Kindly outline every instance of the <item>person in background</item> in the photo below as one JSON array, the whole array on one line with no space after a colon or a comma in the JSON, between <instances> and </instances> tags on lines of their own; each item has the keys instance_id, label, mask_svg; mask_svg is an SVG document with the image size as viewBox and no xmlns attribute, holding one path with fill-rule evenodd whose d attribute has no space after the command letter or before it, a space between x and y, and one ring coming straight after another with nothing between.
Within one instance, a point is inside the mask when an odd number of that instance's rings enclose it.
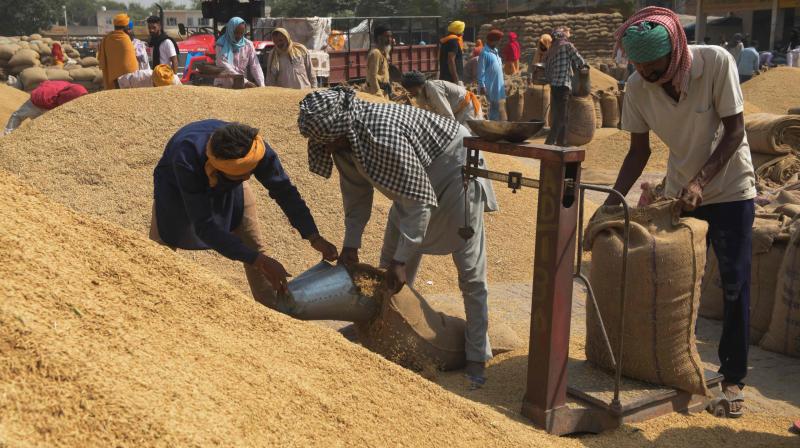
<instances>
[{"instance_id":1,"label":"person in background","mask_svg":"<svg viewBox=\"0 0 800 448\"><path fill-rule=\"evenodd\" d=\"M465 29L465 23L462 21L454 21L449 24L447 30L449 34L440 40L439 61L439 69L440 67L439 79L456 84L463 84L463 73L464 69L463 64L463 33Z\"/></svg>"},{"instance_id":2,"label":"person in background","mask_svg":"<svg viewBox=\"0 0 800 448\"><path fill-rule=\"evenodd\" d=\"M567 106L572 86L571 78L573 71L589 69L587 65L574 46L568 39L564 31L559 30L553 33L554 41L547 53L545 60L545 74L551 88L551 129L544 144L564 146L565 142L568 113Z\"/></svg>"},{"instance_id":3,"label":"person in background","mask_svg":"<svg viewBox=\"0 0 800 448\"><path fill-rule=\"evenodd\" d=\"M487 41L481 53L478 63L478 85L480 92L486 96L489 103L489 111L488 116L489 120L502 121L506 121L505 104L506 93L501 59L497 49L499 43L503 36L502 30L492 29L487 36Z\"/></svg>"},{"instance_id":4,"label":"person in background","mask_svg":"<svg viewBox=\"0 0 800 448\"><path fill-rule=\"evenodd\" d=\"M55 41L52 45L52 54L54 65L60 68L64 66L65 56L61 44Z\"/></svg>"},{"instance_id":5,"label":"person in background","mask_svg":"<svg viewBox=\"0 0 800 448\"><path fill-rule=\"evenodd\" d=\"M18 109L12 113L4 129L4 136L17 129L25 119L35 119L47 111L51 110L81 96L88 94L88 91L81 85L63 81L44 81L31 91L30 98Z\"/></svg>"},{"instance_id":6,"label":"person in background","mask_svg":"<svg viewBox=\"0 0 800 448\"><path fill-rule=\"evenodd\" d=\"M123 75L116 80L117 86L121 89L168 86L173 85L181 85L181 81L168 65L163 64L156 66L154 70L144 69L131 73Z\"/></svg>"},{"instance_id":7,"label":"person in background","mask_svg":"<svg viewBox=\"0 0 800 448\"><path fill-rule=\"evenodd\" d=\"M534 53L532 61L532 65L536 64L543 63L547 53L552 44L553 39L551 33L543 33L538 40L536 50ZM529 69L530 72L530 66Z\"/></svg>"},{"instance_id":8,"label":"person in background","mask_svg":"<svg viewBox=\"0 0 800 448\"><path fill-rule=\"evenodd\" d=\"M450 255L456 267L466 314L465 346L467 363L466 374L474 387L479 387L486 381L485 364L492 356L488 333L488 289L486 273L487 262L483 213L498 209L490 181L483 179L469 179L465 189L462 170L467 155L462 140L470 135L468 130L456 122L417 108L394 104L377 104L359 100L352 89L337 87L309 93L301 103L298 124L299 132L308 139L309 171L329 179L335 165L338 171L344 209L345 235L339 261L347 266L358 262L363 233L370 219L375 189L392 201L381 251L380 266L386 269L386 286L395 293L406 284L413 286L422 255ZM456 232L467 219L475 234L466 240Z\"/></svg>"},{"instance_id":9,"label":"person in background","mask_svg":"<svg viewBox=\"0 0 800 448\"><path fill-rule=\"evenodd\" d=\"M469 60L465 63L464 68L464 76L463 81L466 85L477 81L478 67L478 63L483 46L482 41L481 43L480 39L477 41L478 45L473 49Z\"/></svg>"},{"instance_id":10,"label":"person in background","mask_svg":"<svg viewBox=\"0 0 800 448\"><path fill-rule=\"evenodd\" d=\"M483 115L479 97L462 86L443 80L426 80L424 74L418 71L414 71L403 74L402 85L416 100L419 107L430 111L463 124L468 120L478 120L483 119Z\"/></svg>"},{"instance_id":11,"label":"person in background","mask_svg":"<svg viewBox=\"0 0 800 448\"><path fill-rule=\"evenodd\" d=\"M277 307L276 292L286 292L288 274L280 262L266 255L258 219L255 192L247 181L252 176L265 187L271 198L277 203L293 228L330 262L338 257L337 248L320 235L308 207L284 170L276 153L267 143L259 130L246 125L210 119L188 124L176 132L167 143L162 157L154 171L154 199L150 231L150 239L174 249L199 250L211 248L228 259L242 262L255 301L273 309Z\"/></svg>"},{"instance_id":12,"label":"person in background","mask_svg":"<svg viewBox=\"0 0 800 448\"><path fill-rule=\"evenodd\" d=\"M726 48L731 54L734 58L735 62L738 64L742 52L744 48L742 35L740 33L736 33L733 37L733 43L729 45L726 45Z\"/></svg>"},{"instance_id":13,"label":"person in background","mask_svg":"<svg viewBox=\"0 0 800 448\"><path fill-rule=\"evenodd\" d=\"M151 68L147 52L147 45L142 41L136 38L133 32L134 22L132 19L129 22L128 27L126 31L130 38L134 47L136 58L139 66L139 70L147 70Z\"/></svg>"},{"instance_id":14,"label":"person in background","mask_svg":"<svg viewBox=\"0 0 800 448\"><path fill-rule=\"evenodd\" d=\"M254 44L244 36L246 31L246 23L242 18L232 17L226 24L224 33L216 40L216 65L223 68L225 74L234 74L243 75L245 80L245 88L265 86L264 75L255 50ZM234 79L226 78L219 78L214 81L214 85L227 88L232 88Z\"/></svg>"},{"instance_id":15,"label":"person in background","mask_svg":"<svg viewBox=\"0 0 800 448\"><path fill-rule=\"evenodd\" d=\"M138 70L138 66L135 55L135 51L130 38L126 32L130 19L126 14L119 14L113 17L114 30L104 37L99 46L97 53L100 68L102 72L104 89L109 90L116 88L115 83L116 79L125 74L134 72Z\"/></svg>"},{"instance_id":16,"label":"person in background","mask_svg":"<svg viewBox=\"0 0 800 448\"><path fill-rule=\"evenodd\" d=\"M383 25L377 25L374 30L375 47L368 53L365 92L371 94L387 98L391 98L391 89L389 67L389 60L393 41L391 29Z\"/></svg>"},{"instance_id":17,"label":"person in background","mask_svg":"<svg viewBox=\"0 0 800 448\"><path fill-rule=\"evenodd\" d=\"M511 76L517 74L519 71L519 61L521 54L521 47L517 39L517 34L514 32L508 32L508 41L506 45L503 49L502 56L504 67L504 74Z\"/></svg>"},{"instance_id":18,"label":"person in background","mask_svg":"<svg viewBox=\"0 0 800 448\"><path fill-rule=\"evenodd\" d=\"M760 56L756 48L758 44L755 40L743 49L737 67L740 84L750 80L756 73L757 75L760 68Z\"/></svg>"},{"instance_id":19,"label":"person in background","mask_svg":"<svg viewBox=\"0 0 800 448\"><path fill-rule=\"evenodd\" d=\"M283 28L276 28L271 34L272 39L275 46L267 61L266 85L288 88L300 89L317 88L317 81L310 54L305 46L292 40L288 31Z\"/></svg>"},{"instance_id":20,"label":"person in background","mask_svg":"<svg viewBox=\"0 0 800 448\"><path fill-rule=\"evenodd\" d=\"M146 21L150 37L149 45L152 49L152 54L151 67L153 68L158 65L165 64L170 66L175 73L179 73L178 60L178 56L179 50L176 42L164 32L160 17L156 16L149 16Z\"/></svg>"},{"instance_id":21,"label":"person in background","mask_svg":"<svg viewBox=\"0 0 800 448\"><path fill-rule=\"evenodd\" d=\"M651 131L668 146L670 162L666 172L665 196L677 199L685 216L708 221L708 240L717 257L723 290L725 294L722 333L718 350L720 361L719 371L723 376L722 390L730 406L730 417L741 417L744 398L742 393L743 381L748 372L750 284L752 233L755 211L755 176L743 119L744 101L733 57L725 49L715 46L689 46L678 16L667 8L647 7L635 14L615 32L615 37L638 71L628 79L622 112L622 129L631 133L630 149L622 165L614 189L626 195L647 164L651 151L649 136ZM604 205L618 205L620 200L610 195Z\"/></svg>"}]
</instances>

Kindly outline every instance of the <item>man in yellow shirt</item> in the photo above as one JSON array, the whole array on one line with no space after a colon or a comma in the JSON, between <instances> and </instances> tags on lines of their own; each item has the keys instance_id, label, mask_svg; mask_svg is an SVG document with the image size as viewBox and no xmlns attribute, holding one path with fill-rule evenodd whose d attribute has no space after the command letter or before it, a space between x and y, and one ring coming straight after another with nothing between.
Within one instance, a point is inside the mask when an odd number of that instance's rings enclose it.
<instances>
[{"instance_id":1,"label":"man in yellow shirt","mask_svg":"<svg viewBox=\"0 0 800 448\"><path fill-rule=\"evenodd\" d=\"M380 25L374 28L374 35L376 48L373 48L368 55L367 64L366 86L365 91L371 94L388 98L391 96L391 87L389 71L389 61L391 49L392 33L386 26Z\"/></svg>"}]
</instances>

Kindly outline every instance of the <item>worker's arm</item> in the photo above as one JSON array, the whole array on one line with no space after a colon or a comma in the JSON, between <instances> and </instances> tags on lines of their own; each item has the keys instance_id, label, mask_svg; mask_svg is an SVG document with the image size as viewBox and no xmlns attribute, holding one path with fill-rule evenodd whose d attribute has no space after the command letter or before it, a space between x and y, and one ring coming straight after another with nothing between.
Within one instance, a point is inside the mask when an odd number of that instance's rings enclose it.
<instances>
[{"instance_id":1,"label":"worker's arm","mask_svg":"<svg viewBox=\"0 0 800 448\"><path fill-rule=\"evenodd\" d=\"M249 43L248 62L249 71L253 78L254 83L259 87L264 87L265 85L264 74L259 61L257 55L254 45L251 43Z\"/></svg>"},{"instance_id":2,"label":"worker's arm","mask_svg":"<svg viewBox=\"0 0 800 448\"><path fill-rule=\"evenodd\" d=\"M256 178L268 191L270 196L280 207L292 226L298 231L304 240L318 234L318 229L308 207L284 170L275 152L266 144L266 154L253 173Z\"/></svg>"},{"instance_id":3,"label":"worker's arm","mask_svg":"<svg viewBox=\"0 0 800 448\"><path fill-rule=\"evenodd\" d=\"M570 56L573 67L577 69L583 68L587 65L583 57L579 54L577 50L574 46L570 45Z\"/></svg>"},{"instance_id":4,"label":"worker's arm","mask_svg":"<svg viewBox=\"0 0 800 448\"><path fill-rule=\"evenodd\" d=\"M371 183L359 172L351 155L344 155L336 154L334 159L339 175L345 219L345 232L343 244L343 248L357 249L361 247L363 233L370 219L374 194L374 189Z\"/></svg>"},{"instance_id":5,"label":"worker's arm","mask_svg":"<svg viewBox=\"0 0 800 448\"><path fill-rule=\"evenodd\" d=\"M10 133L18 128L25 119L33 119L43 114L45 110L35 106L29 99L17 110L11 115L4 129L4 135Z\"/></svg>"},{"instance_id":6,"label":"worker's arm","mask_svg":"<svg viewBox=\"0 0 800 448\"><path fill-rule=\"evenodd\" d=\"M443 86L435 84L431 82L426 82L424 88L426 91L426 95L429 104L436 113L445 117L455 120L454 113L451 106L448 101L445 89Z\"/></svg>"},{"instance_id":7,"label":"worker's arm","mask_svg":"<svg viewBox=\"0 0 800 448\"><path fill-rule=\"evenodd\" d=\"M456 52L452 51L448 53L448 61L447 61L451 77L451 82L458 84L460 80L458 74L456 64Z\"/></svg>"},{"instance_id":8,"label":"worker's arm","mask_svg":"<svg viewBox=\"0 0 800 448\"><path fill-rule=\"evenodd\" d=\"M488 58L482 52L478 59L477 80L478 85L480 93L484 93L485 89L486 75L486 61Z\"/></svg>"},{"instance_id":9,"label":"worker's arm","mask_svg":"<svg viewBox=\"0 0 800 448\"><path fill-rule=\"evenodd\" d=\"M305 56L305 64L307 72L307 75L311 85L311 88L317 88L318 86L317 80L316 73L314 69L310 53L307 52Z\"/></svg>"},{"instance_id":10,"label":"worker's arm","mask_svg":"<svg viewBox=\"0 0 800 448\"><path fill-rule=\"evenodd\" d=\"M367 68L366 79L367 93L374 94L382 96L382 91L379 84L378 77L378 71L380 60L380 56L379 51L374 50L369 53L367 61Z\"/></svg>"},{"instance_id":11,"label":"worker's arm","mask_svg":"<svg viewBox=\"0 0 800 448\"><path fill-rule=\"evenodd\" d=\"M641 175L649 159L651 152L649 141L649 132L643 133L632 133L630 147L628 152L625 158L614 186L614 189L626 196L636 181ZM621 199L614 195L609 195L604 204L608 206L621 204Z\"/></svg>"}]
</instances>

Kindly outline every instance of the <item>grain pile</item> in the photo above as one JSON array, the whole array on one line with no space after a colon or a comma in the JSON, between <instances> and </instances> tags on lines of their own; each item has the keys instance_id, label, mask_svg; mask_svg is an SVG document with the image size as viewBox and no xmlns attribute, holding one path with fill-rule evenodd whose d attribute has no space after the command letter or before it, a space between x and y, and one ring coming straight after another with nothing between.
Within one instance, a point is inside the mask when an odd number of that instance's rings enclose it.
<instances>
[{"instance_id":1,"label":"grain pile","mask_svg":"<svg viewBox=\"0 0 800 448\"><path fill-rule=\"evenodd\" d=\"M795 88L789 87L797 85L800 80L800 69L789 67L778 67L767 71L742 84L742 90L746 99L764 112L778 114L786 114L788 109L800 106L800 92Z\"/></svg>"},{"instance_id":2,"label":"grain pile","mask_svg":"<svg viewBox=\"0 0 800 448\"><path fill-rule=\"evenodd\" d=\"M0 124L4 127L12 113L16 111L19 107L29 99L29 95L24 92L0 83Z\"/></svg>"},{"instance_id":3,"label":"grain pile","mask_svg":"<svg viewBox=\"0 0 800 448\"><path fill-rule=\"evenodd\" d=\"M260 128L281 159L282 163L308 203L323 235L339 246L343 237L343 216L337 176L327 180L308 172L305 139L298 133L295 119L304 91L268 88L237 91L206 87L177 87L105 91L80 98L45 114L3 140L3 154L0 165L29 181L46 194L74 209L96 215L145 235L149 228L152 203L152 172L168 139L182 126L194 120L212 118L243 122ZM532 267L535 190L525 190L515 195L501 185L496 190L502 211L486 215L490 281L509 281L529 279ZM291 274L297 275L315 264L320 257L291 227L281 211L259 184L253 182L259 197L259 214L268 253L279 259ZM450 257L424 257L417 283L422 293L457 290L457 275ZM382 195L376 193L371 222L365 231L361 260L374 265L378 263L384 228L390 204ZM209 251L179 251L183 255L198 261L247 291L241 266ZM519 171L535 177L538 173L509 157L489 158L489 166L504 171ZM55 128L62 129L57 135L50 131Z\"/></svg>"},{"instance_id":4,"label":"grain pile","mask_svg":"<svg viewBox=\"0 0 800 448\"><path fill-rule=\"evenodd\" d=\"M533 53L540 34L552 32L555 28L563 26L570 27L572 31L571 40L584 58L593 63L613 62L614 32L623 22L623 17L620 13L608 14L568 14L546 15L516 16L495 20L489 24L482 25L479 34L480 38L485 42L485 36L492 28L501 29L504 33L516 32L519 38L523 54L522 60L527 62ZM507 38L503 38L500 49L507 42Z\"/></svg>"},{"instance_id":5,"label":"grain pile","mask_svg":"<svg viewBox=\"0 0 800 448\"><path fill-rule=\"evenodd\" d=\"M1 171L0 255L3 259L0 310L0 405L2 446L335 446L440 446L459 441L475 446L574 446L580 443L552 437L512 420L487 407L461 399L322 328L294 320L264 308L222 282L211 273L128 230L63 208Z\"/></svg>"}]
</instances>

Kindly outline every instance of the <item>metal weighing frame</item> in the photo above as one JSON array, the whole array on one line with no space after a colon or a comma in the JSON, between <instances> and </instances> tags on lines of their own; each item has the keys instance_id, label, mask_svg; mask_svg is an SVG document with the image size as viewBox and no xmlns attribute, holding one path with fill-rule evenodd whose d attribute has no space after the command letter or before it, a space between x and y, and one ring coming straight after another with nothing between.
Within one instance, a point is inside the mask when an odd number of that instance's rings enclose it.
<instances>
[{"instance_id":1,"label":"metal weighing frame","mask_svg":"<svg viewBox=\"0 0 800 448\"><path fill-rule=\"evenodd\" d=\"M670 388L622 378L623 337L616 341L616 358L588 278L582 272L580 254L583 250L583 230L585 191L590 190L612 194L622 199L625 222L620 293L618 335L624 335L625 301L630 215L624 196L613 188L580 183L581 164L585 159L585 149L525 143L491 142L475 137L464 138L467 155L464 171L465 180L480 177L503 182L514 191L526 187L539 189L538 200L532 295L530 335L526 390L521 412L537 426L553 434L598 433L631 422L641 421L671 412L695 412L705 409L709 402L708 398ZM614 365L613 376L584 362L569 359L569 348L573 279L578 279L586 286L588 300L599 318L605 343ZM524 178L520 172L500 173L481 168L479 151L540 160L539 179ZM706 381L710 388L718 385L723 378L719 374L706 370Z\"/></svg>"}]
</instances>

